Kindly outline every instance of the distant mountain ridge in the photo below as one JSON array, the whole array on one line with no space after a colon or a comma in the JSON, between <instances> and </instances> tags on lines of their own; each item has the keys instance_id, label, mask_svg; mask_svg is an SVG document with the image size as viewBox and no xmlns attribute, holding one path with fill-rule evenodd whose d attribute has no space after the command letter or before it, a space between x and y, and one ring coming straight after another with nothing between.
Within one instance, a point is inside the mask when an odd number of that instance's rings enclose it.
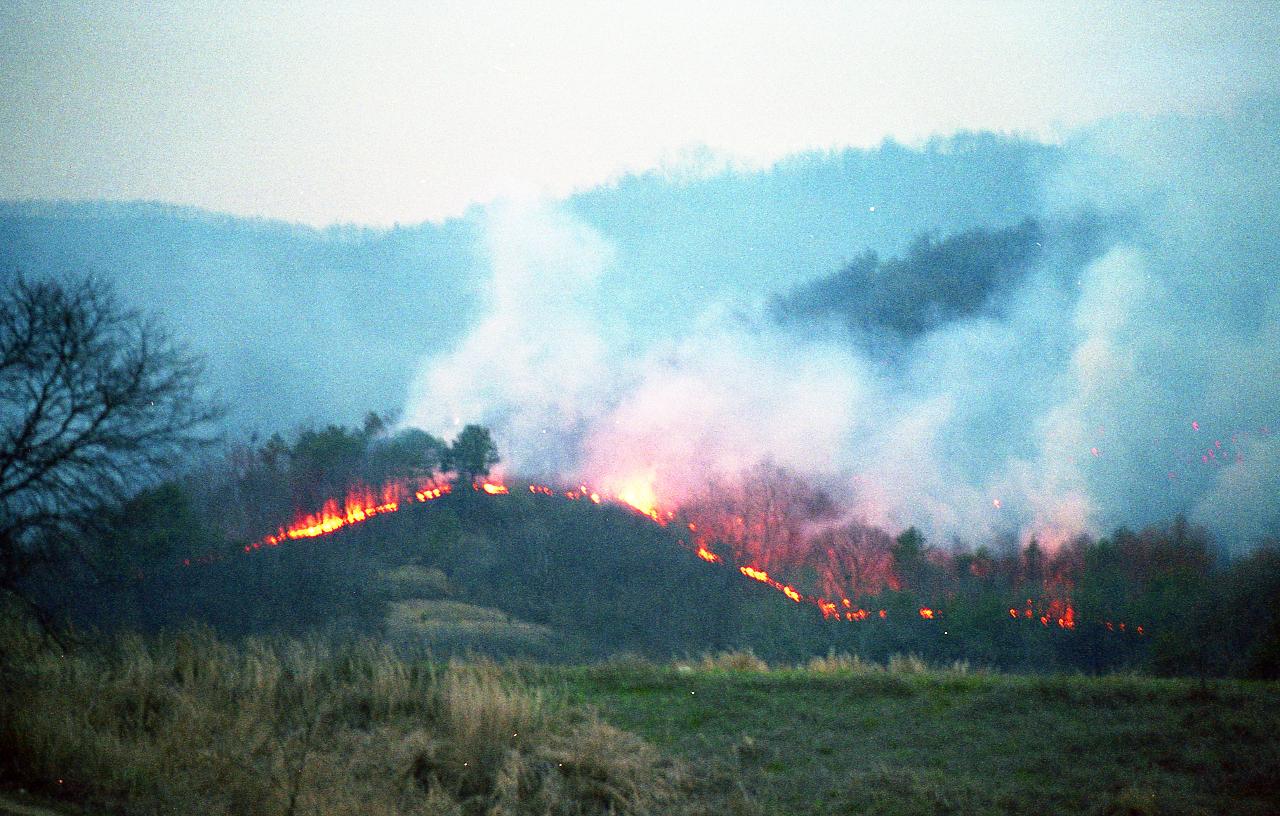
<instances>
[{"instance_id":1,"label":"distant mountain ridge","mask_svg":"<svg viewBox=\"0 0 1280 816\"><path fill-rule=\"evenodd\" d=\"M403 406L410 382L424 360L449 348L473 325L485 303L489 269L484 206L445 222L383 228L340 225L320 229L266 218L246 218L157 202L0 201L0 276L94 272L112 281L131 304L157 314L209 362L210 381L231 407L231 427L269 432L304 422L349 421L371 409L386 410ZM831 273L865 251L901 252L920 231L944 233L1015 224L1039 210L1043 181L1060 157L1056 147L988 134L969 134L911 149L890 143L876 149L800 155L761 172L726 171L693 180L674 180L656 172L626 178L560 201L557 207L599 235L614 251L613 263L597 283L600 319L622 326L636 344L677 333L712 303L757 303L804 281Z\"/></svg>"}]
</instances>

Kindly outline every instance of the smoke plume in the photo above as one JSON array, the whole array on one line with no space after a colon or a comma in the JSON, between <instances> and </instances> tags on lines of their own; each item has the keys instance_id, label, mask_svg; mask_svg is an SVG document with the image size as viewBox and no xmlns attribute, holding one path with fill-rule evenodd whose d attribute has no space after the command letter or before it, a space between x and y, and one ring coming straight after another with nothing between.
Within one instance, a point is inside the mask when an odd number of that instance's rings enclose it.
<instances>
[{"instance_id":1,"label":"smoke plume","mask_svg":"<svg viewBox=\"0 0 1280 816\"><path fill-rule=\"evenodd\" d=\"M552 202L490 210L484 223L489 271L485 316L449 353L425 361L412 389L406 421L447 436L457 422L480 421L493 427L510 471L584 481L615 492L651 490L661 503L674 507L708 483L768 462L811 478L857 518L896 529L915 524L934 540L980 543L1000 535L1038 536L1049 546L1074 534L1156 522L1180 512L1209 527L1230 550L1280 531L1280 454L1275 387L1280 381L1280 301L1274 270L1280 256L1279 107L1260 103L1233 116L1112 121L1077 134L1060 147L1061 161L1044 165L1036 204L1015 218L993 206L990 218L954 231L950 214L922 233L911 219L891 246L848 246L845 266L732 287L719 278L713 293L693 276L673 279L668 270L629 266L604 233L569 208ZM660 331L646 331L645 291L656 292L653 312L671 311L670 293L684 290L687 318Z\"/></svg>"}]
</instances>

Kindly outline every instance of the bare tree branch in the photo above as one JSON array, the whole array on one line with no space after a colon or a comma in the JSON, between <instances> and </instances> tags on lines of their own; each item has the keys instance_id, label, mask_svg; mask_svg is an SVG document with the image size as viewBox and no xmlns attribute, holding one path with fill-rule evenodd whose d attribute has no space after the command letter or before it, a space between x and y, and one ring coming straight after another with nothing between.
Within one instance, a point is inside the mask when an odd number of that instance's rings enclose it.
<instances>
[{"instance_id":1,"label":"bare tree branch","mask_svg":"<svg viewBox=\"0 0 1280 816\"><path fill-rule=\"evenodd\" d=\"M77 546L105 509L145 486L197 444L207 440L218 411L201 393L201 365L158 324L120 306L107 286L93 276L69 281L18 279L0 297L0 587L11 589L36 566L54 560Z\"/></svg>"}]
</instances>

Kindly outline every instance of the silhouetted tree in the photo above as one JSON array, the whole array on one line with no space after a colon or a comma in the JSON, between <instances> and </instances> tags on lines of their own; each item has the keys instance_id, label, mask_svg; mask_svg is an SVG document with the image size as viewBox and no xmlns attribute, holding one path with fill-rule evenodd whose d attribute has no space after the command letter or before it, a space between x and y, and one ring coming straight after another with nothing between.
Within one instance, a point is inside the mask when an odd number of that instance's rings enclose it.
<instances>
[{"instance_id":1,"label":"silhouetted tree","mask_svg":"<svg viewBox=\"0 0 1280 816\"><path fill-rule=\"evenodd\" d=\"M367 455L366 478L374 482L403 477L425 477L434 474L441 468L449 448L443 441L419 429L407 428L393 435L383 437L372 443Z\"/></svg>"},{"instance_id":2,"label":"silhouetted tree","mask_svg":"<svg viewBox=\"0 0 1280 816\"><path fill-rule=\"evenodd\" d=\"M1045 558L1044 553L1036 537L1032 535L1022 555L1023 577L1028 592L1036 593L1040 591L1045 578Z\"/></svg>"},{"instance_id":3,"label":"silhouetted tree","mask_svg":"<svg viewBox=\"0 0 1280 816\"><path fill-rule=\"evenodd\" d=\"M846 596L854 599L878 594L887 588L891 576L893 539L887 532L866 524L852 522L822 530L812 538L812 546L823 568L821 574L821 589L826 595L835 597Z\"/></svg>"},{"instance_id":4,"label":"silhouetted tree","mask_svg":"<svg viewBox=\"0 0 1280 816\"><path fill-rule=\"evenodd\" d=\"M33 281L18 276L0 296L0 588L13 591L33 569L81 548L107 509L159 479L165 468L205 438L217 411L200 393L200 369L196 360L155 323L118 305L109 288L96 278Z\"/></svg>"},{"instance_id":5,"label":"silhouetted tree","mask_svg":"<svg viewBox=\"0 0 1280 816\"><path fill-rule=\"evenodd\" d=\"M910 527L896 537L892 550L893 570L902 589L910 589L919 592L927 582L927 555L923 533L914 527Z\"/></svg>"},{"instance_id":6,"label":"silhouetted tree","mask_svg":"<svg viewBox=\"0 0 1280 816\"><path fill-rule=\"evenodd\" d=\"M696 527L700 538L728 548L736 562L768 570L785 567L799 567L810 563L814 544L808 532L815 522L833 520L836 514L829 496L806 478L770 462L762 462L730 478L714 478L709 480L704 490L682 506L682 511Z\"/></svg>"},{"instance_id":7,"label":"silhouetted tree","mask_svg":"<svg viewBox=\"0 0 1280 816\"><path fill-rule=\"evenodd\" d=\"M445 468L456 472L461 483L468 483L488 475L492 467L500 461L496 446L492 440L489 430L479 425L470 424L465 426L448 449L445 458Z\"/></svg>"},{"instance_id":8,"label":"silhouetted tree","mask_svg":"<svg viewBox=\"0 0 1280 816\"><path fill-rule=\"evenodd\" d=\"M295 505L300 508L312 508L320 506L326 498L340 495L357 479L366 456L368 439L362 431L331 424L321 430L307 429L300 432L290 451L291 489Z\"/></svg>"}]
</instances>

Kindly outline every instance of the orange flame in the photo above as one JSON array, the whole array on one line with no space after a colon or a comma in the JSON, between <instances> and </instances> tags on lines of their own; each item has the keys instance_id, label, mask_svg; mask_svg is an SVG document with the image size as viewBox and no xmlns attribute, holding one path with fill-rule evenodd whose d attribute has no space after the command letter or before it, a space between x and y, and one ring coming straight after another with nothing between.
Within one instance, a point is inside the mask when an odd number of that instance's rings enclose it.
<instances>
[{"instance_id":1,"label":"orange flame","mask_svg":"<svg viewBox=\"0 0 1280 816\"><path fill-rule=\"evenodd\" d=\"M361 485L349 491L340 510L337 499L328 499L319 512L300 516L288 528L280 528L276 534L265 536L261 541L245 547L245 551L258 548L263 544L277 547L282 541L313 538L328 534L347 526L365 521L375 516L396 512L400 507L406 492L405 486L399 482L391 482L384 485L376 496L371 488Z\"/></svg>"},{"instance_id":2,"label":"orange flame","mask_svg":"<svg viewBox=\"0 0 1280 816\"><path fill-rule=\"evenodd\" d=\"M337 499L328 499L317 513L300 514L289 526L279 528L276 533L267 535L260 540L244 546L245 553L266 546L273 547L287 541L310 539L330 534L348 526L366 521L371 518L396 512L404 505L413 502L423 503L437 499L451 492L453 487L448 483L426 482L413 489L404 480L385 483L377 492L367 486L358 485L349 490L340 507Z\"/></svg>"},{"instance_id":3,"label":"orange flame","mask_svg":"<svg viewBox=\"0 0 1280 816\"><path fill-rule=\"evenodd\" d=\"M797 603L803 602L804 598L799 592L789 585L783 583L771 578L767 572L750 566L742 566L738 570L744 575L780 591L793 601Z\"/></svg>"},{"instance_id":4,"label":"orange flame","mask_svg":"<svg viewBox=\"0 0 1280 816\"><path fill-rule=\"evenodd\" d=\"M340 505L337 499L328 499L318 512L298 516L293 523L244 547L245 553L265 546L274 547L284 542L320 537L380 515L394 513L407 504L431 502L451 493L454 487L448 482L431 480L411 487L404 481L389 481L376 491L362 484L350 489ZM583 484L574 489L559 491L547 485L533 483L526 485L530 494L562 497L571 500L585 499L599 505L606 502L625 505L660 525L674 518L674 513L660 511L650 480L634 480L616 494L601 493ZM740 574L781 592L794 603L806 603L817 607L824 619L864 621L872 616L868 610L854 606L849 598L840 596L838 602L819 596L806 595L753 564L738 567ZM1075 610L1068 600L1053 600L1037 614L1033 600L1028 598L1024 609L1009 607L1010 619L1038 620L1045 628L1054 622L1059 628L1070 630L1077 628ZM504 495L510 492L507 485L497 481L485 480L472 483L472 490L490 495ZM707 547L708 540L695 535L695 556L708 563L723 563L722 557ZM939 613L932 607L920 607L917 612L922 620L935 620ZM1129 632L1126 622L1104 621L1108 631ZM1147 633L1142 625L1131 630L1141 637ZM887 619L887 610L879 609L876 613L881 620ZM698 526L691 522L686 525L691 532L697 532ZM192 559L183 559L183 566L192 566ZM196 558L198 564L207 560Z\"/></svg>"},{"instance_id":5,"label":"orange flame","mask_svg":"<svg viewBox=\"0 0 1280 816\"><path fill-rule=\"evenodd\" d=\"M665 524L665 520L659 511L657 498L653 485L654 475L651 473L644 476L639 476L626 481L616 491L615 496L618 501L631 507L640 513L649 517L660 524Z\"/></svg>"}]
</instances>

